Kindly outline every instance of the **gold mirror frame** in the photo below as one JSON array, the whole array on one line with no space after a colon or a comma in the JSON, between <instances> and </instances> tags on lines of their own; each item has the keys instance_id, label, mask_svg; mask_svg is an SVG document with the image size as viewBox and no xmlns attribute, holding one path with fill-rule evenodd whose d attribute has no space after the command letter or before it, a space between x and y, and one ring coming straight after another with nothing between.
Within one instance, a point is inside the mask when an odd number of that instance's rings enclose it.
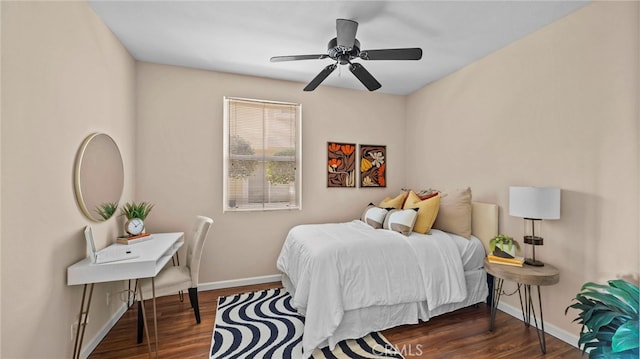
<instances>
[{"instance_id":1,"label":"gold mirror frame","mask_svg":"<svg viewBox=\"0 0 640 359\"><path fill-rule=\"evenodd\" d=\"M117 143L108 135L103 133L93 133L84 140L77 154L74 175L74 182L76 198L79 206L84 215L89 219L96 222L104 221L110 218L103 218L96 210L101 206L108 203L118 203L122 194L124 183L124 171L122 159Z\"/></svg>"}]
</instances>

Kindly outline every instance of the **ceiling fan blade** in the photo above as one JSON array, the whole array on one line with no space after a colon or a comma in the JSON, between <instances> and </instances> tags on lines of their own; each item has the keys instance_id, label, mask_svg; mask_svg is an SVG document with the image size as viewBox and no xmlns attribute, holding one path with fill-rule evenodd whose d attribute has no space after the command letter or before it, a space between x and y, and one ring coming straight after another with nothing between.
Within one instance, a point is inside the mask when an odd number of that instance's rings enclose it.
<instances>
[{"instance_id":1,"label":"ceiling fan blade","mask_svg":"<svg viewBox=\"0 0 640 359\"><path fill-rule=\"evenodd\" d=\"M352 49L354 45L356 37L356 33L358 25L356 21L345 19L337 19L336 21L337 41L337 45L344 48L348 50Z\"/></svg>"},{"instance_id":2,"label":"ceiling fan blade","mask_svg":"<svg viewBox=\"0 0 640 359\"><path fill-rule=\"evenodd\" d=\"M332 64L327 66L304 88L304 91L313 91L321 83L336 69L337 65L336 64Z\"/></svg>"},{"instance_id":3,"label":"ceiling fan blade","mask_svg":"<svg viewBox=\"0 0 640 359\"><path fill-rule=\"evenodd\" d=\"M283 56L279 56L271 57L270 60L272 62L295 61L296 60L304 60L323 59L328 57L328 55L326 54L317 54L313 55L299 55Z\"/></svg>"},{"instance_id":4,"label":"ceiling fan blade","mask_svg":"<svg viewBox=\"0 0 640 359\"><path fill-rule=\"evenodd\" d=\"M389 49L369 50L365 50L361 51L359 56L364 60L420 60L422 57L422 52L421 48L400 48L398 49Z\"/></svg>"},{"instance_id":5,"label":"ceiling fan blade","mask_svg":"<svg viewBox=\"0 0 640 359\"><path fill-rule=\"evenodd\" d=\"M370 91L374 91L380 88L381 84L359 63L353 63L349 66L350 70L366 88Z\"/></svg>"}]
</instances>

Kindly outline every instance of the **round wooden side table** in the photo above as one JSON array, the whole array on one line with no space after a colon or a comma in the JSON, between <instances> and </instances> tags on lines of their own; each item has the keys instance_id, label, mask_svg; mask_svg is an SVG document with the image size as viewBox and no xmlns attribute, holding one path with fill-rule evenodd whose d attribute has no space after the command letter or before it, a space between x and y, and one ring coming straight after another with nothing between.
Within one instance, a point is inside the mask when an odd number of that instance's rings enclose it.
<instances>
[{"instance_id":1,"label":"round wooden side table","mask_svg":"<svg viewBox=\"0 0 640 359\"><path fill-rule=\"evenodd\" d=\"M493 299L491 305L490 331L493 331L494 327L495 317L501 294L503 294L502 286L505 280L513 281L517 283L517 290L525 326L530 327L532 314L534 321L542 353L546 353L546 345L541 297L540 286L553 285L559 283L559 270L554 266L547 264L543 266L532 266L525 264L521 267L494 263L489 262L485 257L484 266L485 270L495 278L495 282L493 286ZM538 324L533 302L531 286L535 286L537 290L540 320L540 328ZM521 286L524 290L524 297L521 292Z\"/></svg>"}]
</instances>

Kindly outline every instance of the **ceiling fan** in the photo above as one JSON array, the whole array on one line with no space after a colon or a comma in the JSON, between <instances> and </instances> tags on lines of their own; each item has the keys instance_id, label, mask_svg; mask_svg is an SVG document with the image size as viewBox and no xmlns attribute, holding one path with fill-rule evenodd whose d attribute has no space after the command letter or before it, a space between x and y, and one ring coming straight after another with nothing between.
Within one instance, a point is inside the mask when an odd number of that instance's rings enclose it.
<instances>
[{"instance_id":1,"label":"ceiling fan","mask_svg":"<svg viewBox=\"0 0 640 359\"><path fill-rule=\"evenodd\" d=\"M374 91L380 88L381 84L359 63L354 63L350 61L358 58L365 60L420 60L422 56L422 52L421 48L404 48L392 49L360 50L360 43L356 37L356 33L358 25L356 21L345 19L336 19L336 28L337 36L329 41L327 54L276 56L270 59L271 62L275 62L331 58L336 63L326 66L304 89L304 91L312 91L336 69L338 64L342 65L349 64L349 69L369 91Z\"/></svg>"}]
</instances>

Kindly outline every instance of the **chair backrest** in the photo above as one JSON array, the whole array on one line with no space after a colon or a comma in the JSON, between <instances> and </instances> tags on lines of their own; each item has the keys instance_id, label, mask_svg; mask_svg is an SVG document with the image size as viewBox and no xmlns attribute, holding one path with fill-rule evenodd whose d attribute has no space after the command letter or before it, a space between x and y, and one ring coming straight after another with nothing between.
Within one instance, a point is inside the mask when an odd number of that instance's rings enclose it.
<instances>
[{"instance_id":1,"label":"chair backrest","mask_svg":"<svg viewBox=\"0 0 640 359\"><path fill-rule=\"evenodd\" d=\"M192 283L192 287L196 287L198 283L198 277L201 257L204 245L208 232L213 221L211 218L201 216L197 216L192 237L192 239L188 242L188 246L186 256L186 264L190 269Z\"/></svg>"}]
</instances>

